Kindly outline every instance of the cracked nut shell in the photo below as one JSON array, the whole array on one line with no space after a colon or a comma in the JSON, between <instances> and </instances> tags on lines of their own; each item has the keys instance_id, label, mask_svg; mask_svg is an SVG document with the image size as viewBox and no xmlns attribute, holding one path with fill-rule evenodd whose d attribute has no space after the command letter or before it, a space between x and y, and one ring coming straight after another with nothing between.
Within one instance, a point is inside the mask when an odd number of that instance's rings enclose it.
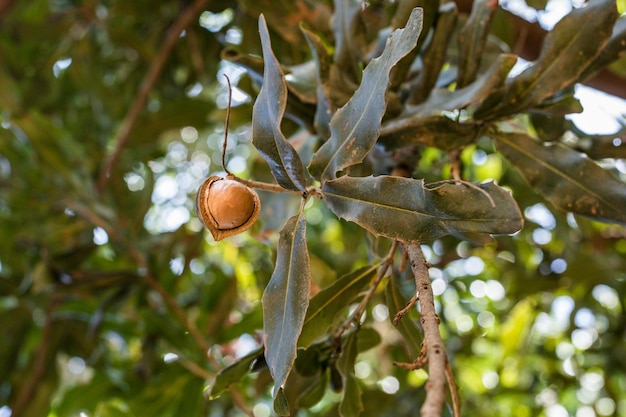
<instances>
[{"instance_id":1,"label":"cracked nut shell","mask_svg":"<svg viewBox=\"0 0 626 417\"><path fill-rule=\"evenodd\" d=\"M211 175L200 187L196 199L196 207L197 215L213 236L216 241L242 232L250 228L259 216L261 206L259 197L254 190L241 183L231 179L226 179Z\"/></svg>"}]
</instances>

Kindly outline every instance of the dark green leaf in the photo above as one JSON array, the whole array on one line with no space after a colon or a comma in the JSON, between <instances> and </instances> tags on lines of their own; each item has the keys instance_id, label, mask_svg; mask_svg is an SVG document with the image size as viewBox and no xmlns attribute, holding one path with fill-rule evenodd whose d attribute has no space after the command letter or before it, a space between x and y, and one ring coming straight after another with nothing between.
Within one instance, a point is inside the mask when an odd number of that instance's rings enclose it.
<instances>
[{"instance_id":1,"label":"dark green leaf","mask_svg":"<svg viewBox=\"0 0 626 417\"><path fill-rule=\"evenodd\" d=\"M281 386L274 395L273 408L276 413L281 416L289 416L290 414L289 410L288 401L284 392L284 390Z\"/></svg>"},{"instance_id":2,"label":"dark green leaf","mask_svg":"<svg viewBox=\"0 0 626 417\"><path fill-rule=\"evenodd\" d=\"M455 2L446 2L441 5L439 9L436 24L432 38L425 51L422 58L424 63L423 68L411 90L411 96L409 102L415 104L420 103L426 99L435 85L442 67L445 63L448 49L448 45L454 31L457 19L457 8Z\"/></svg>"},{"instance_id":3,"label":"dark green leaf","mask_svg":"<svg viewBox=\"0 0 626 417\"><path fill-rule=\"evenodd\" d=\"M326 367L330 353L330 348L328 344L320 345L315 345L308 349L299 349L297 358L295 362L294 368L290 374L286 383L284 392L288 402L289 408L294 415L296 410L302 408L307 408L311 407L320 401L325 392L327 381L325 374Z\"/></svg>"},{"instance_id":4,"label":"dark green leaf","mask_svg":"<svg viewBox=\"0 0 626 417\"><path fill-rule=\"evenodd\" d=\"M450 111L463 109L467 107L471 104L478 103L485 99L495 89L501 87L508 74L517 61L517 56L509 54L501 54L491 67L480 77L468 86L453 91L442 89L434 91L428 99L418 106L414 107L411 113L418 116L424 116L428 115L439 114L443 111Z\"/></svg>"},{"instance_id":5,"label":"dark green leaf","mask_svg":"<svg viewBox=\"0 0 626 417\"><path fill-rule=\"evenodd\" d=\"M264 59L264 69L263 84L253 108L252 133L253 143L267 162L278 184L287 189L299 191L306 191L306 180L305 169L299 156L293 147L287 140L281 131L280 126L285 110L287 95L287 89L283 72L271 48L268 30L262 14L259 18L259 28Z\"/></svg>"},{"instance_id":6,"label":"dark green leaf","mask_svg":"<svg viewBox=\"0 0 626 417\"><path fill-rule=\"evenodd\" d=\"M275 382L274 391L275 401L279 391L287 379L296 357L297 342L301 332L309 300L310 270L309 257L306 245L306 224L304 216L301 212L289 219L280 234L276 264L275 269L262 297L264 320L265 342L265 357L271 374Z\"/></svg>"},{"instance_id":7,"label":"dark green leaf","mask_svg":"<svg viewBox=\"0 0 626 417\"><path fill-rule=\"evenodd\" d=\"M564 210L603 221L626 223L626 185L586 156L559 143L543 144L524 133L513 133L497 132L494 136L497 142L497 148L511 163L515 165L533 187L556 206Z\"/></svg>"},{"instance_id":8,"label":"dark green leaf","mask_svg":"<svg viewBox=\"0 0 626 417\"><path fill-rule=\"evenodd\" d=\"M384 124L380 131L380 142L388 148L395 148L417 143L445 150L458 149L476 140L482 132L483 128L482 124L469 120L457 121L443 113L457 111L481 102L496 90L501 87L516 61L516 56L507 54L501 54L493 65L484 74L471 84L465 87L454 91L444 90L435 90L428 99L418 106L414 106L407 114Z\"/></svg>"},{"instance_id":9,"label":"dark green leaf","mask_svg":"<svg viewBox=\"0 0 626 417\"><path fill-rule=\"evenodd\" d=\"M374 329L370 327L360 327L358 331L359 332L357 346L357 352L359 353L364 352L373 348L380 344L382 340L381 335Z\"/></svg>"},{"instance_id":10,"label":"dark green leaf","mask_svg":"<svg viewBox=\"0 0 626 417\"><path fill-rule=\"evenodd\" d=\"M428 242L448 234L468 231L497 234L511 234L520 230L523 222L519 208L509 192L493 183L476 184L476 188L466 185L446 183L436 186L425 187L423 180L385 176L358 178L344 177L324 183L322 190L327 205L337 216L354 222L374 234L409 242Z\"/></svg>"},{"instance_id":11,"label":"dark green leaf","mask_svg":"<svg viewBox=\"0 0 626 417\"><path fill-rule=\"evenodd\" d=\"M263 354L263 348L262 346L240 358L235 362L219 371L208 392L209 399L214 399L218 397L231 385L238 382L249 373L252 363Z\"/></svg>"},{"instance_id":12,"label":"dark green leaf","mask_svg":"<svg viewBox=\"0 0 626 417\"><path fill-rule=\"evenodd\" d=\"M343 276L330 286L322 290L311 299L309 305L306 315L302 332L297 345L307 347L318 338L324 335L331 326L338 320L342 318L342 312L348 307L351 302L360 292L365 284L369 282L375 274L378 266L373 266L365 267Z\"/></svg>"},{"instance_id":13,"label":"dark green leaf","mask_svg":"<svg viewBox=\"0 0 626 417\"><path fill-rule=\"evenodd\" d=\"M486 72L468 86L453 91L442 89L433 92L427 100L413 110L413 113L417 115L428 115L439 114L443 111L451 111L463 109L472 104L479 103L495 90L501 87L505 81L510 71L517 61L517 56L510 54L501 54Z\"/></svg>"},{"instance_id":14,"label":"dark green leaf","mask_svg":"<svg viewBox=\"0 0 626 417\"><path fill-rule=\"evenodd\" d=\"M562 19L546 37L540 56L536 62L511 81L501 100L487 102L477 113L477 117L483 119L492 119L517 112L537 105L578 80L583 72L605 46L611 34L611 30L617 17L615 0L599 0L587 3L585 7L576 9Z\"/></svg>"},{"instance_id":15,"label":"dark green leaf","mask_svg":"<svg viewBox=\"0 0 626 417\"><path fill-rule=\"evenodd\" d=\"M314 124L316 131L321 138L325 140L330 136L330 131L329 127L332 116L335 113L329 98L328 83L330 68L330 58L319 36L303 28L302 29L312 54L313 59L316 64L317 70L316 76L317 82L316 94L317 100L316 110Z\"/></svg>"},{"instance_id":16,"label":"dark green leaf","mask_svg":"<svg viewBox=\"0 0 626 417\"><path fill-rule=\"evenodd\" d=\"M418 115L407 118L397 119L385 124L381 130L380 142L388 149L393 149L412 144L420 144L445 150L458 149L476 140L483 131L483 126L470 120L463 122L456 121L447 116L439 115Z\"/></svg>"},{"instance_id":17,"label":"dark green leaf","mask_svg":"<svg viewBox=\"0 0 626 417\"><path fill-rule=\"evenodd\" d=\"M416 47L398 62L392 70L390 74L390 90L397 91L402 84L413 76L413 71L416 58L423 48L426 40L430 36L430 32L433 25L438 17L439 0L412 0L410 1L404 1L398 7L391 23L391 28L394 29L405 27L412 12L418 8L422 10L422 27L419 34Z\"/></svg>"},{"instance_id":18,"label":"dark green leaf","mask_svg":"<svg viewBox=\"0 0 626 417\"><path fill-rule=\"evenodd\" d=\"M340 72L353 82L358 82L360 71L359 67L361 60L359 54L365 45L365 39L363 39L363 30L359 31L359 5L355 2L340 0L334 0L333 30L335 38L335 47L334 62Z\"/></svg>"},{"instance_id":19,"label":"dark green leaf","mask_svg":"<svg viewBox=\"0 0 626 417\"><path fill-rule=\"evenodd\" d=\"M316 101L317 72L316 63L313 61L308 61L304 63L286 68L286 72L290 75L286 79L288 90L295 96L304 103L315 103Z\"/></svg>"},{"instance_id":20,"label":"dark green leaf","mask_svg":"<svg viewBox=\"0 0 626 417\"><path fill-rule=\"evenodd\" d=\"M594 160L606 158L617 158L626 159L626 132L622 131L612 135L601 135L578 138L577 143L574 144L574 148L586 154Z\"/></svg>"},{"instance_id":21,"label":"dark green leaf","mask_svg":"<svg viewBox=\"0 0 626 417\"><path fill-rule=\"evenodd\" d=\"M583 108L579 100L574 97L574 92L572 87L571 91L566 92L563 94L558 94L543 102L532 110L533 113L543 114L547 116L564 116L570 114L583 112Z\"/></svg>"},{"instance_id":22,"label":"dark green leaf","mask_svg":"<svg viewBox=\"0 0 626 417\"><path fill-rule=\"evenodd\" d=\"M490 29L491 21L498 5L498 0L477 0L472 3L472 7L471 14L459 33L459 58L457 84L459 88L465 87L473 81L477 75Z\"/></svg>"},{"instance_id":23,"label":"dark green leaf","mask_svg":"<svg viewBox=\"0 0 626 417\"><path fill-rule=\"evenodd\" d=\"M581 77L582 79L586 79L594 74L598 71L620 58L624 53L624 48L626 44L626 17L620 17L613 27L613 31L610 39L606 46L601 51L592 64L585 69Z\"/></svg>"},{"instance_id":24,"label":"dark green leaf","mask_svg":"<svg viewBox=\"0 0 626 417\"><path fill-rule=\"evenodd\" d=\"M410 360L416 359L421 351L422 335L421 331L415 323L410 319L409 315L405 315L398 323L396 327L403 337L406 343L405 343ZM385 291L385 296L390 315L390 321L393 321L394 315L406 306L408 300L404 297L398 284L392 279L390 279L387 284Z\"/></svg>"},{"instance_id":25,"label":"dark green leaf","mask_svg":"<svg viewBox=\"0 0 626 417\"><path fill-rule=\"evenodd\" d=\"M323 181L335 177L337 172L362 161L375 143L378 136L381 121L386 108L386 99L385 95L389 82L389 73L392 67L415 47L417 38L421 30L422 13L420 9L414 9L408 22L406 28L395 30L388 40L383 54L369 63L363 74L363 79L359 88L347 104L336 112L331 121L331 137L318 151L314 156L310 166L311 171Z\"/></svg>"},{"instance_id":26,"label":"dark green leaf","mask_svg":"<svg viewBox=\"0 0 626 417\"><path fill-rule=\"evenodd\" d=\"M321 401L325 394L328 383L328 379L323 374L316 376L313 380L309 382L309 386L300 393L302 394L298 397L298 401L297 403L299 408L307 409L312 407Z\"/></svg>"},{"instance_id":27,"label":"dark green leaf","mask_svg":"<svg viewBox=\"0 0 626 417\"><path fill-rule=\"evenodd\" d=\"M357 417L363 409L361 397L361 390L354 372L354 365L358 353L357 348L357 337L358 331L354 331L347 336L342 348L342 353L337 362L337 369L341 374L343 379L344 393L342 400L339 407L339 412L342 417Z\"/></svg>"}]
</instances>

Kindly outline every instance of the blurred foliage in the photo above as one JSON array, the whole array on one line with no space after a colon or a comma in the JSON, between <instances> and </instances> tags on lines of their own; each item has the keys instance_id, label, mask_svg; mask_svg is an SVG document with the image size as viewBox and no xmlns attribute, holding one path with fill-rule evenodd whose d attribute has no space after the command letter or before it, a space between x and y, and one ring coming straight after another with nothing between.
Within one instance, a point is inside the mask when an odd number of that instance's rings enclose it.
<instances>
[{"instance_id":1,"label":"blurred foliage","mask_svg":"<svg viewBox=\"0 0 626 417\"><path fill-rule=\"evenodd\" d=\"M272 172L252 143L251 120L263 77L263 57L257 16L265 14L273 52L288 80L285 119L266 122L277 124L306 166L330 132L328 116L349 101L364 76L361 68L381 53L390 28L404 27L412 7L424 7L423 25L416 49L394 67L379 142L359 165L348 170L353 177L393 173L432 182L450 179L452 167L467 181L493 181L511 191L527 222L514 237L457 232L423 244L440 309L441 329L461 394L463 416L605 416L626 414L626 298L626 232L624 222L625 147L619 135L596 137L581 132L565 115L581 110L572 85L623 54L623 31L611 34L610 1L592 1L595 20L578 11L555 32L537 65L520 77L509 77L515 40L499 21L501 9L460 15L452 4L429 1L371 1L366 4L336 1L207 1L165 57L164 42L177 19L192 5L187 2L37 0L16 2L1 18L0 36L0 250L0 416L143 416L268 416L273 406L271 377L263 365L263 309L259 301L277 262L279 231L300 206L299 196L259 191L263 205L260 221L248 232L215 244L194 214L194 195L205 176L223 173L220 163L227 92L222 74L228 74L234 84L227 168L238 176L272 182ZM362 326L345 334L342 355L319 334L332 333L354 305L391 246L387 238L373 236L357 225L337 218L322 201L310 200L304 208L313 305L306 345L300 347L283 395L294 416L334 416L362 408L361 416L413 416L423 399L427 373L394 367L393 362L412 362L421 339L414 310L395 328L389 320L415 291L411 275L400 268L400 255L368 306ZM116 147L121 126L156 60L166 59L108 179L100 183L104 165ZM335 289L344 299L323 310ZM598 196L599 205L579 197ZM320 80L331 86L319 95ZM530 3L543 10L544 0ZM315 111L323 104L330 112Z\"/></svg>"}]
</instances>

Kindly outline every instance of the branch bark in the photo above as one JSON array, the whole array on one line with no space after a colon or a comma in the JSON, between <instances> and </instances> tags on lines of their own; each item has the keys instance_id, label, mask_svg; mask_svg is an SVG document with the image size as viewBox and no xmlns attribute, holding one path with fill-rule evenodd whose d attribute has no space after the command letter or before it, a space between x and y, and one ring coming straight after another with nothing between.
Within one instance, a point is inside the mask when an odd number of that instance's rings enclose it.
<instances>
[{"instance_id":1,"label":"branch bark","mask_svg":"<svg viewBox=\"0 0 626 417\"><path fill-rule=\"evenodd\" d=\"M51 360L50 354L51 340L53 340L54 314L62 300L60 296L53 296L46 311L46 319L41 334L41 341L36 352L33 368L17 397L14 404L11 406L14 417L18 417L24 415L29 403L36 395L36 391L41 383L41 380L45 375Z\"/></svg>"},{"instance_id":2,"label":"branch bark","mask_svg":"<svg viewBox=\"0 0 626 417\"><path fill-rule=\"evenodd\" d=\"M410 264L415 278L421 312L420 321L424 331L424 342L426 350L428 365L428 381L426 385L427 395L420 412L422 417L441 417L446 395L446 373L447 357L438 327L440 321L435 309L433 292L426 262L419 243L404 244L404 247L410 260Z\"/></svg>"}]
</instances>

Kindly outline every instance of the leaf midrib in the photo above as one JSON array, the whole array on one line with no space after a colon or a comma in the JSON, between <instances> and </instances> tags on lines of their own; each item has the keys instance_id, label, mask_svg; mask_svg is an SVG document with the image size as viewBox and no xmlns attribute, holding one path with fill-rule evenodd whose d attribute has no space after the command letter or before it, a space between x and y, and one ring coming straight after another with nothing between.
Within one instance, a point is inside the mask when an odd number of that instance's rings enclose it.
<instances>
[{"instance_id":1,"label":"leaf midrib","mask_svg":"<svg viewBox=\"0 0 626 417\"><path fill-rule=\"evenodd\" d=\"M305 318L304 325L308 323L320 314L331 302L335 300L353 286L356 281L360 280L364 276L369 274L378 268L380 264L375 264L377 265L371 267L359 274L352 280L350 282L343 286L341 290L337 292L326 301L328 302L323 303L320 307L314 314L307 318Z\"/></svg>"},{"instance_id":2,"label":"leaf midrib","mask_svg":"<svg viewBox=\"0 0 626 417\"><path fill-rule=\"evenodd\" d=\"M418 215L435 219L459 221L482 222L500 221L510 219L509 217L501 218L492 217L488 218L463 218L448 216L450 217L444 217L427 213L422 211L409 209L381 203L360 199L347 197L342 194L334 193L323 190L323 194L332 196L335 198L350 201L360 202L366 205L370 205L386 209L397 210L404 213ZM448 214L444 212L441 214Z\"/></svg>"},{"instance_id":3,"label":"leaf midrib","mask_svg":"<svg viewBox=\"0 0 626 417\"><path fill-rule=\"evenodd\" d=\"M532 154L520 147L515 145L507 136L502 135L498 135L498 139L505 143L530 159L554 173L558 176L564 178L568 182L576 186L585 192L593 196L596 200L601 202L614 210L618 210L618 208L614 206L608 201L588 187L586 187L581 183L577 181L572 177L568 176L565 172L559 170L554 166L541 159L537 158Z\"/></svg>"}]
</instances>

